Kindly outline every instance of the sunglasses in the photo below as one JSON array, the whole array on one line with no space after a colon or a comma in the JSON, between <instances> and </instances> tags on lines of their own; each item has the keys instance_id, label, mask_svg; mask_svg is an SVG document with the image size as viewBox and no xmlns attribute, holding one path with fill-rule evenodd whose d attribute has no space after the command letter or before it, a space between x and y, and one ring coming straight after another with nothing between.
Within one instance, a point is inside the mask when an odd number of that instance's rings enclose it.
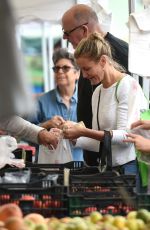
<instances>
[{"instance_id":1,"label":"sunglasses","mask_svg":"<svg viewBox=\"0 0 150 230\"><path fill-rule=\"evenodd\" d=\"M70 71L70 69L74 69L76 68L69 66L66 65L62 66L56 66L52 67L53 71L56 73L57 73L61 70L60 69L64 72L62 73L66 73Z\"/></svg>"},{"instance_id":2,"label":"sunglasses","mask_svg":"<svg viewBox=\"0 0 150 230\"><path fill-rule=\"evenodd\" d=\"M69 31L64 31L64 29L62 27L63 34L68 37L69 37L72 32L83 26L88 24L88 22L83 24L82 24L76 27Z\"/></svg>"}]
</instances>

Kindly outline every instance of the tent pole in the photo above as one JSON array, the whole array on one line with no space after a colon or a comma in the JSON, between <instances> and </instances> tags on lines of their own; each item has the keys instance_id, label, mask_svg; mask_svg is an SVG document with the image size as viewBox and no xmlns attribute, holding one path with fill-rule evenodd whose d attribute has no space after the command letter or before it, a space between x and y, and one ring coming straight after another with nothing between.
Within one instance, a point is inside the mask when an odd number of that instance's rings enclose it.
<instances>
[{"instance_id":1,"label":"tent pole","mask_svg":"<svg viewBox=\"0 0 150 230\"><path fill-rule=\"evenodd\" d=\"M129 14L132 14L130 13L135 12L135 0L128 0Z\"/></svg>"},{"instance_id":2,"label":"tent pole","mask_svg":"<svg viewBox=\"0 0 150 230\"><path fill-rule=\"evenodd\" d=\"M49 27L48 31L49 29L48 38L48 65L49 81L49 90L54 89L55 87L54 74L52 68L53 64L52 57L54 49L54 39L52 29L52 25L53 24L49 23Z\"/></svg>"},{"instance_id":3,"label":"tent pole","mask_svg":"<svg viewBox=\"0 0 150 230\"><path fill-rule=\"evenodd\" d=\"M43 66L43 70L44 86L44 92L48 91L49 89L49 83L48 68L48 62L47 51L47 47L46 32L46 25L45 25L46 23L44 22L41 24L42 28L42 52Z\"/></svg>"}]
</instances>

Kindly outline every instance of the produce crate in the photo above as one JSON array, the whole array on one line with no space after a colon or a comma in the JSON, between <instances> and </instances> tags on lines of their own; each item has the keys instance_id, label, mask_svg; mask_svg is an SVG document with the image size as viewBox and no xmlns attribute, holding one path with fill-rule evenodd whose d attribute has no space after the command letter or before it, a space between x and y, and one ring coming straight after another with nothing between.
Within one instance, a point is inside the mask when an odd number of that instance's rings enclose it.
<instances>
[{"instance_id":1,"label":"produce crate","mask_svg":"<svg viewBox=\"0 0 150 230\"><path fill-rule=\"evenodd\" d=\"M73 171L82 168L84 163L81 161L74 161L63 164L38 164L28 163L28 167L21 169L9 167L10 168L5 168L1 169L0 173L0 177L4 178L4 176L6 173L10 175L12 174L12 179L10 177L9 181L11 182L10 184L7 179L5 186L12 187L16 186L32 188L32 186L42 188L40 187L46 188L50 187L53 185L63 185L64 183L64 169L67 168L72 172ZM28 172L30 179L27 181L25 181L26 175L23 176L23 173L26 174ZM19 181L22 183L18 182L12 184L12 182L13 178L15 181L15 177L18 177ZM20 179L23 178L22 180Z\"/></svg>"},{"instance_id":2,"label":"produce crate","mask_svg":"<svg viewBox=\"0 0 150 230\"><path fill-rule=\"evenodd\" d=\"M84 174L80 175L75 175L71 174L70 177L70 181L69 192L78 194L76 193L84 194L84 192L104 192L109 194L111 191L111 195L114 191L114 195L115 197L119 195L119 194L123 195L121 193L122 189L129 193L133 194L135 189L136 184L136 180L135 175L116 175L111 172L112 173L109 172L105 173L101 173L85 175Z\"/></svg>"},{"instance_id":3,"label":"produce crate","mask_svg":"<svg viewBox=\"0 0 150 230\"><path fill-rule=\"evenodd\" d=\"M69 216L85 216L89 214L93 211L99 211L103 214L122 215L126 215L129 211L134 210L136 210L136 196L120 198L114 198L114 197L110 195L107 197L106 195L105 197L100 194L99 195L93 194L93 196L89 196L85 194L83 195L74 196L69 195L68 197L69 207Z\"/></svg>"},{"instance_id":4,"label":"produce crate","mask_svg":"<svg viewBox=\"0 0 150 230\"><path fill-rule=\"evenodd\" d=\"M70 161L72 162L68 162L63 164L42 164L32 163L28 162L27 167L33 168L37 169L35 168L41 168L48 169L52 171L54 170L55 171L60 171L65 169L63 168L67 168L71 170L72 172L72 170L76 170L80 169L84 167L84 162L82 161Z\"/></svg>"},{"instance_id":5,"label":"produce crate","mask_svg":"<svg viewBox=\"0 0 150 230\"><path fill-rule=\"evenodd\" d=\"M0 204L11 203L16 203L22 208L24 215L28 213L35 212L39 213L46 217L54 216L61 217L67 216L68 212L68 200L66 194L67 188L63 184L63 174L64 168L70 168L70 170L78 169L83 166L83 162L70 162L65 164L34 164L30 164L30 167L22 169L12 168L3 169L0 171L0 175L3 181L0 185ZM5 175L5 180L3 179Z\"/></svg>"},{"instance_id":6,"label":"produce crate","mask_svg":"<svg viewBox=\"0 0 150 230\"><path fill-rule=\"evenodd\" d=\"M137 201L138 209L142 209L140 208L144 209L148 209L146 210L150 211L150 194L144 193L140 193L142 194L137 194Z\"/></svg>"},{"instance_id":7,"label":"produce crate","mask_svg":"<svg viewBox=\"0 0 150 230\"><path fill-rule=\"evenodd\" d=\"M84 162L82 161L73 161L62 164L41 164L33 163L29 161L26 161L26 168L30 168L35 171L37 170L35 169L44 169L48 170L52 172L59 172L57 171L61 172L66 168L70 169L70 171L78 170L84 168ZM12 167L10 165L6 165L5 167L1 169L0 175L5 172L5 171L10 169L11 171ZM16 168L13 169L16 170Z\"/></svg>"},{"instance_id":8,"label":"produce crate","mask_svg":"<svg viewBox=\"0 0 150 230\"><path fill-rule=\"evenodd\" d=\"M25 214L32 212L37 212L47 217L53 216L62 217L67 215L72 216L80 215L81 216L88 215L91 211L97 210L104 214L108 213L115 214L125 214L131 210L135 209L135 196L134 192L135 182L135 176L131 175L118 176L116 173L111 172L103 173L99 173L99 169L96 167L85 167L83 162L70 162L66 164L48 165L50 164L30 164L30 167L22 169L10 168L0 171L0 176L3 177L6 172L11 174L15 173L19 174L28 171L30 172L30 178L28 181L12 183L6 182L0 184L0 204L9 203L11 202L16 203L20 206ZM69 184L67 187L63 185L64 183L64 169L69 168Z\"/></svg>"},{"instance_id":9,"label":"produce crate","mask_svg":"<svg viewBox=\"0 0 150 230\"><path fill-rule=\"evenodd\" d=\"M8 203L14 203L20 206L22 210L24 215L34 212L42 214L44 217L48 217L52 216L61 217L68 215L67 201L66 194L66 187L60 186L54 186L50 188L46 189L32 188L28 189L24 188L19 188L19 185L16 189L16 187L6 188L0 188L0 205Z\"/></svg>"},{"instance_id":10,"label":"produce crate","mask_svg":"<svg viewBox=\"0 0 150 230\"><path fill-rule=\"evenodd\" d=\"M136 180L134 175L123 175L119 176L110 172L105 173L101 173L89 175L70 175L70 184L68 188L69 215L72 216L80 215L81 216L87 215L91 212L96 210L101 212L103 215L108 213L116 215L120 214L123 215L127 214L130 211L136 209L136 196L134 190L136 184Z\"/></svg>"}]
</instances>

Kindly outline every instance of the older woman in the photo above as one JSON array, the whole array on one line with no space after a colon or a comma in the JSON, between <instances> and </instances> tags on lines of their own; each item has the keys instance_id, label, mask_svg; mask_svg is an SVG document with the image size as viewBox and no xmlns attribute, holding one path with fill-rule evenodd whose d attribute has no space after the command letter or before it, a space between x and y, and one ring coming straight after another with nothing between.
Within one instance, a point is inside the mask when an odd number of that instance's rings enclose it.
<instances>
[{"instance_id":1,"label":"older woman","mask_svg":"<svg viewBox=\"0 0 150 230\"><path fill-rule=\"evenodd\" d=\"M38 98L38 106L37 110L32 119L30 119L33 123L38 124L48 130L52 128L59 128L67 120L76 122L77 120L76 112L77 104L77 83L79 76L80 72L75 60L73 54L69 52L65 49L59 49L54 52L53 57L53 62L54 64L53 69L55 78L56 88L44 94ZM82 150L78 148L72 148L73 160L78 161L83 161L83 155Z\"/></svg>"}]
</instances>

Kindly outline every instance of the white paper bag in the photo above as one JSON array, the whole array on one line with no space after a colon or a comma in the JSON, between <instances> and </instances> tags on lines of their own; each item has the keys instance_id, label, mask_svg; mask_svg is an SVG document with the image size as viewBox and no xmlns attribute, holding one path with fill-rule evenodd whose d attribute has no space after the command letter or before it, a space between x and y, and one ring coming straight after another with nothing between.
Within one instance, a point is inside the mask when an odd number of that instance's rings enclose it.
<instances>
[{"instance_id":1,"label":"white paper bag","mask_svg":"<svg viewBox=\"0 0 150 230\"><path fill-rule=\"evenodd\" d=\"M59 141L59 142L56 149L52 150L51 150L46 147L42 145L41 144L39 148L38 163L43 164L49 164L47 163L54 164L61 164L72 161L73 160L72 155L70 144L69 140L61 138Z\"/></svg>"}]
</instances>

